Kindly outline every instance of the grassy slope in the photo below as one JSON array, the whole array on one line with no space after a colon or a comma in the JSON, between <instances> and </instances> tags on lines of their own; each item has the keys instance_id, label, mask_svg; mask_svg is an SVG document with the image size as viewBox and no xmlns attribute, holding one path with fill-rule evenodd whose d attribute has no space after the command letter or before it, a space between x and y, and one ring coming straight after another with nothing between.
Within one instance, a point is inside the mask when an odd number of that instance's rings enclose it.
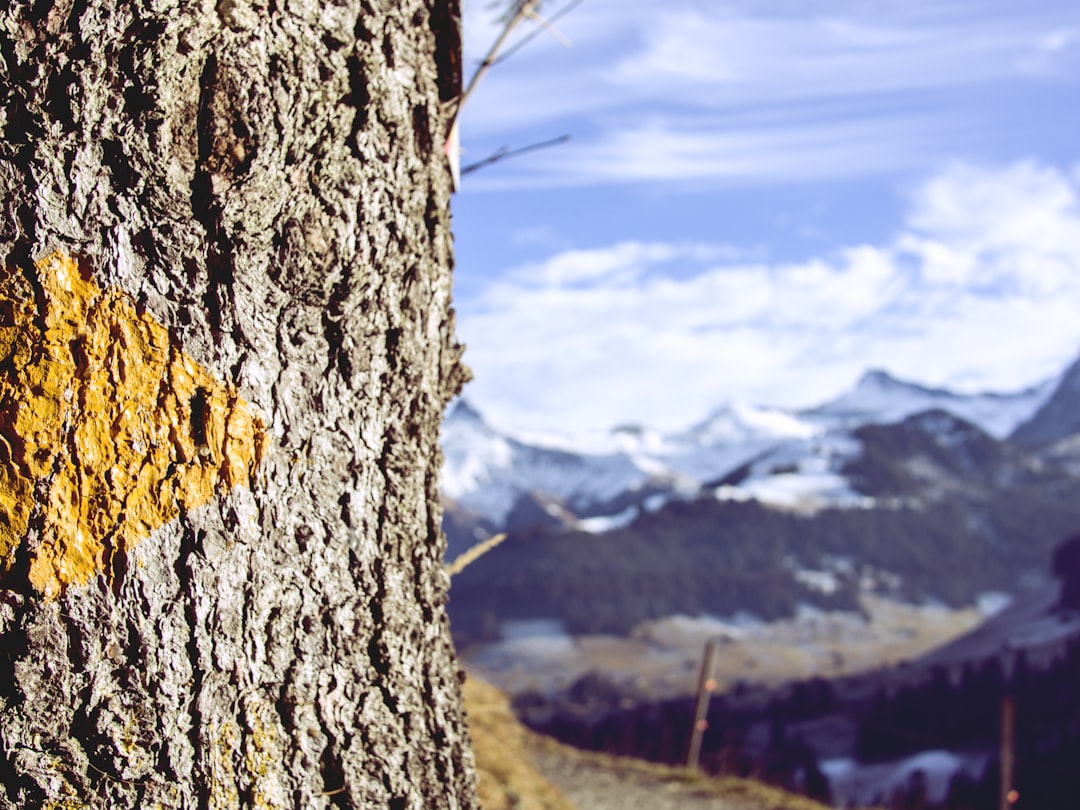
<instances>
[{"instance_id":1,"label":"grassy slope","mask_svg":"<svg viewBox=\"0 0 1080 810\"><path fill-rule=\"evenodd\" d=\"M535 769L526 746L531 733L516 720L505 696L494 687L474 677L469 677L464 686L465 703L477 766L479 796L484 810L578 810L573 804Z\"/></svg>"},{"instance_id":2,"label":"grassy slope","mask_svg":"<svg viewBox=\"0 0 1080 810\"><path fill-rule=\"evenodd\" d=\"M493 687L471 676L465 684L465 700L479 776L479 794L484 810L578 810L576 806L533 765L539 760L552 777L580 792L583 780L590 782L590 795L609 790L625 796L610 796L610 805L617 807L646 806L658 808L664 806L692 807L705 800L708 806L736 810L828 810L824 805L745 778L711 778L685 768L673 768L646 762L579 751L531 733L517 722L504 695ZM580 810L596 810L601 802L580 806Z\"/></svg>"}]
</instances>

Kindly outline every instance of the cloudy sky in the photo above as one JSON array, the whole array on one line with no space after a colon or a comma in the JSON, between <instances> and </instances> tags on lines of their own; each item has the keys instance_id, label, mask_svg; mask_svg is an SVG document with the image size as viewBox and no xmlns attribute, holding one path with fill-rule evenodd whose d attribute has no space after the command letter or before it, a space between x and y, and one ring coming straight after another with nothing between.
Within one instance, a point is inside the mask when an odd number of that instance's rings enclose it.
<instances>
[{"instance_id":1,"label":"cloudy sky","mask_svg":"<svg viewBox=\"0 0 1080 810\"><path fill-rule=\"evenodd\" d=\"M498 163L466 176L454 203L457 260L455 295L460 334L476 377L464 394L498 425L575 433L635 421L666 429L686 427L728 400L797 407L819 403L850 387L867 368L883 368L904 379L966 391L1015 390L1059 372L1080 353L1080 3L1062 0L584 0L554 23L570 46L544 33L487 74L462 114L463 163L477 162L501 147L518 147L569 134L568 143ZM466 73L470 73L499 30L490 0L465 0ZM571 0L551 0L542 8L553 17Z\"/></svg>"}]
</instances>

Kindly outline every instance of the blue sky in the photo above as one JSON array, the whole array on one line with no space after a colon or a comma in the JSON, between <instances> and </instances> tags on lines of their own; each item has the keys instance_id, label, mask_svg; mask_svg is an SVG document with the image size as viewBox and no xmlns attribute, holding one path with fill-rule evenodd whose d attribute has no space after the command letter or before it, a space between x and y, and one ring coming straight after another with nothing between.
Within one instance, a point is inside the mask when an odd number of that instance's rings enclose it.
<instances>
[{"instance_id":1,"label":"blue sky","mask_svg":"<svg viewBox=\"0 0 1080 810\"><path fill-rule=\"evenodd\" d=\"M458 326L475 378L464 394L499 425L576 433L635 421L666 429L685 427L729 399L784 406L814 405L843 391L867 368L884 368L903 378L965 391L1014 390L1058 372L1080 352L1080 8L1074 0L874 0L585 0L555 24L571 45L544 34L487 74L461 115L463 163L480 160L502 146L519 147L569 133L572 141L468 174L454 200ZM487 0L464 0L465 71L469 74L498 32L497 12ZM552 15L566 3L552 0L542 8Z\"/></svg>"}]
</instances>

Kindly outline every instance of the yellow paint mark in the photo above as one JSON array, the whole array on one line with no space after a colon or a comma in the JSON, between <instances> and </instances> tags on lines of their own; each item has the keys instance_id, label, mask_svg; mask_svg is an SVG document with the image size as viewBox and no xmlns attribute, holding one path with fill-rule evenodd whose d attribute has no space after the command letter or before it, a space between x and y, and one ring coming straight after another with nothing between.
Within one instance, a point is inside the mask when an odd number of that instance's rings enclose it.
<instances>
[{"instance_id":1,"label":"yellow paint mark","mask_svg":"<svg viewBox=\"0 0 1080 810\"><path fill-rule=\"evenodd\" d=\"M210 779L209 779L207 803L209 810L231 810L241 805L237 787L234 760L237 751L238 729L228 720L224 725L218 726L216 730L211 727L210 738L213 742L209 752Z\"/></svg>"},{"instance_id":2,"label":"yellow paint mark","mask_svg":"<svg viewBox=\"0 0 1080 810\"><path fill-rule=\"evenodd\" d=\"M22 272L6 268L0 275L0 576L10 571L25 544L31 585L47 598L55 598L66 586L83 584L106 567L112 553L129 551L135 544L185 510L207 503L218 493L248 482L264 451L265 428L233 386L220 383L172 343L167 329L137 309L120 289L100 290L72 258L56 253L36 262L37 292ZM35 543L27 538L30 522L36 511L42 523Z\"/></svg>"},{"instance_id":3,"label":"yellow paint mark","mask_svg":"<svg viewBox=\"0 0 1080 810\"><path fill-rule=\"evenodd\" d=\"M245 707L245 724L248 730L244 742L244 764L249 785L253 810L283 810L287 806L279 800L283 792L276 783L275 772L283 760L283 756L276 731L277 726L273 709L263 703L252 700Z\"/></svg>"}]
</instances>

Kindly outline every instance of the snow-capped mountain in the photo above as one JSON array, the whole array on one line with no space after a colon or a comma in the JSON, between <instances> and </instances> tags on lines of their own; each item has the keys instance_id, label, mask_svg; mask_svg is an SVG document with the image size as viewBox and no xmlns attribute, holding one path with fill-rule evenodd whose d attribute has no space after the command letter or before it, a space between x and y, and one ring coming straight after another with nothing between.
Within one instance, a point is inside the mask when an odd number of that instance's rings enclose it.
<instances>
[{"instance_id":1,"label":"snow-capped mountain","mask_svg":"<svg viewBox=\"0 0 1080 810\"><path fill-rule=\"evenodd\" d=\"M466 400L459 400L452 408L443 425L442 447L446 459L441 476L441 486L444 497L498 525L503 525L519 501L530 493L540 493L581 510L616 499L621 493L641 489L647 482L651 474L635 463L630 455L622 452L577 452L527 443L492 428Z\"/></svg>"},{"instance_id":2,"label":"snow-capped mountain","mask_svg":"<svg viewBox=\"0 0 1080 810\"><path fill-rule=\"evenodd\" d=\"M542 505L541 509L565 524L589 530L606 530L675 498L709 495L725 500L754 500L791 509L810 511L826 506L865 507L874 503L845 474L863 450L856 433L863 426L894 424L921 412L939 411L963 421L998 441L1024 429L1036 415L1045 414L1069 386L1057 379L1014 394L963 395L898 380L883 371L870 371L848 392L819 407L798 411L729 402L688 430L666 434L643 426L622 426L601 440L539 439L496 430L466 400L458 400L444 421L442 491L447 500L496 529L505 526L518 504ZM1075 369L1080 391L1080 362ZM941 430L954 430L946 419ZM1062 419L1053 417L1059 434Z\"/></svg>"},{"instance_id":3,"label":"snow-capped mountain","mask_svg":"<svg viewBox=\"0 0 1080 810\"><path fill-rule=\"evenodd\" d=\"M898 422L916 413L931 410L943 410L975 425L994 438L1004 439L1034 415L1052 395L1058 380L1051 380L1014 394L994 394L960 395L944 389L930 388L899 380L880 370L866 372L855 388L823 406L803 412L804 417L824 426L853 428L866 424L885 424Z\"/></svg>"}]
</instances>

